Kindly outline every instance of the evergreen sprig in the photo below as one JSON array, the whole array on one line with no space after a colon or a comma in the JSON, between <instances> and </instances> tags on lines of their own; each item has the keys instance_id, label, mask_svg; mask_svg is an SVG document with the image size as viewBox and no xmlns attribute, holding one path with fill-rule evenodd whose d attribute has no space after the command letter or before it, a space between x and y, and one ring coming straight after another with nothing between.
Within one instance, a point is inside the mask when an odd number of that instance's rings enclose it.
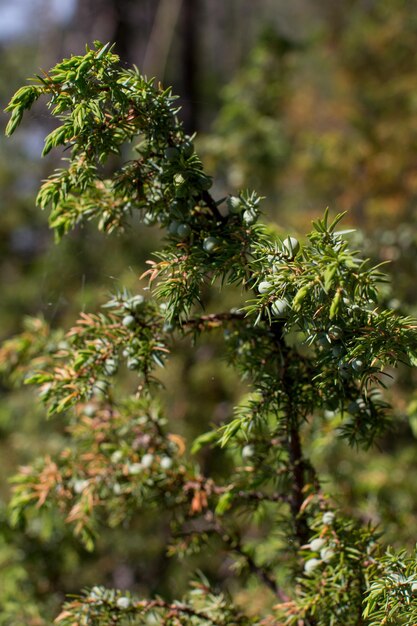
<instances>
[{"instance_id":1,"label":"evergreen sprig","mask_svg":"<svg viewBox=\"0 0 417 626\"><path fill-rule=\"evenodd\" d=\"M386 550L376 529L346 516L339 505L330 501L308 456L307 425L322 427L327 412L337 417L337 433L351 444L368 447L390 424L390 407L383 394L389 370L401 363L417 363L417 321L382 307L379 288L387 277L350 247L346 231L337 230L342 214L331 220L327 210L303 243L259 222L261 197L249 190L217 200L209 191L212 183L194 149L193 139L184 133L172 93L132 70L121 69L111 46L97 43L82 56L72 56L17 92L6 109L12 114L6 133L12 134L33 102L44 95L59 125L45 140L44 154L63 146L66 166L55 171L42 185L37 204L50 210L50 224L58 237L94 218L106 233L123 229L136 211L144 227L159 225L165 236L144 274L149 280L149 297L124 291L114 295L101 312L84 313L64 337L33 320L24 334L6 343L0 353L2 369L13 377L25 375L28 383L37 384L50 413L61 413L68 424L68 447L25 468L15 477L10 519L22 527L47 507L59 511L90 550L102 526L126 523L135 511L146 509L170 511L173 537L170 552L185 557L195 549L211 549L213 535L236 561L236 576L254 575L280 601L271 612L253 618L236 611L228 597L212 593L208 583L195 586L190 601L169 603L161 599L137 600L121 592L97 587L68 602L56 621L61 624L147 623L149 614L165 624L292 624L305 626L411 624L417 619L417 558ZM154 397L159 386L153 369L169 362L169 346L190 333L197 343L202 335L222 329L227 360L250 389L223 422L190 443L171 431ZM231 311L201 315L207 285L240 289L240 304ZM217 481L201 472L194 455L206 446L217 446L231 468L227 480ZM249 517L258 530L251 539L244 522ZM262 518L272 523L273 551ZM114 170L109 159L114 154L122 161Z\"/></svg>"}]
</instances>

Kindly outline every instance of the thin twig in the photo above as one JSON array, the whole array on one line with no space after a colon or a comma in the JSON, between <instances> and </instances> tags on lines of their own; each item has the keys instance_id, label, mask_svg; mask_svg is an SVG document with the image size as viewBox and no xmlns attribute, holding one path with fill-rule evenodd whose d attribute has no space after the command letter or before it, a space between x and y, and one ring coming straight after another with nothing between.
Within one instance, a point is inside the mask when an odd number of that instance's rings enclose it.
<instances>
[{"instance_id":1,"label":"thin twig","mask_svg":"<svg viewBox=\"0 0 417 626\"><path fill-rule=\"evenodd\" d=\"M251 555L246 552L241 542L240 536L231 536L217 519L212 528L213 531L221 537L225 544L240 556L244 558L250 572L256 575L281 601L286 602L291 598L279 587L277 583L266 569L256 564Z\"/></svg>"},{"instance_id":2,"label":"thin twig","mask_svg":"<svg viewBox=\"0 0 417 626\"><path fill-rule=\"evenodd\" d=\"M218 322L221 323L225 321L236 321L244 319L245 315L243 312L228 312L216 313L204 315L194 318L189 319L182 321L182 326L203 326L206 324L214 323Z\"/></svg>"}]
</instances>

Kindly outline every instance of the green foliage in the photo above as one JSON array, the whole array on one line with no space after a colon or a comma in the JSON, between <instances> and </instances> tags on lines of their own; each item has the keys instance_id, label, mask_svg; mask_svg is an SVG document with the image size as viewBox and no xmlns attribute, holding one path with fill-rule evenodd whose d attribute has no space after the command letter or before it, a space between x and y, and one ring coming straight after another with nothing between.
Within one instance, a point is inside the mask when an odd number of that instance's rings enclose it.
<instances>
[{"instance_id":1,"label":"green foliage","mask_svg":"<svg viewBox=\"0 0 417 626\"><path fill-rule=\"evenodd\" d=\"M41 321L29 320L24 334L7 342L0 353L2 369L11 381L37 385L49 415L59 414L66 426L67 445L23 468L15 478L10 510L12 524L23 530L45 512L58 512L89 551L93 550L103 528L127 527L136 512L166 515L172 532L169 553L185 559L196 551L220 548L235 559L233 573L239 581L255 576L280 603L266 602L259 615L237 609L230 593L215 593L206 579L195 584L185 601L138 600L126 592L95 587L65 604L57 624L159 623L170 624L284 624L324 626L342 624L413 623L416 612L417 559L385 550L377 529L343 512L343 503L331 502L307 452L309 431L328 429L350 445L367 448L390 427L390 405L383 392L397 364L415 364L417 357L416 320L385 308L379 292L387 277L349 246L348 231L336 230L343 215L315 220L312 232L303 241L259 222L261 197L247 190L218 200L208 191L212 184L179 121L172 94L142 77L137 70L121 69L111 47L98 43L84 55L69 58L16 94L7 108L12 114L7 133L12 134L35 99L43 95L60 125L45 139L44 154L63 145L67 165L45 181L38 195L39 206L50 210L50 223L58 238L86 222L97 218L99 230L109 233L126 228L136 211L145 228L158 223L165 236L143 276L150 280L146 295L123 290L113 295L102 312L86 313L64 334L50 331ZM171 350L188 336L197 344L218 329L223 332L225 358L249 387L229 415L191 443L173 430L168 410L158 398ZM240 293L238 306L226 311L203 314L208 285ZM212 474L199 462L206 447L214 447L229 468L227 476ZM113 167L111 155L125 160ZM335 418L329 426L328 412Z\"/></svg>"},{"instance_id":2,"label":"green foliage","mask_svg":"<svg viewBox=\"0 0 417 626\"><path fill-rule=\"evenodd\" d=\"M84 595L64 605L64 609L56 621L64 625L71 626L75 621L81 625L93 623L99 625L111 622L121 624L145 624L162 622L170 626L174 626L179 623L192 626L193 624L226 626L239 625L246 626L253 623L232 607L222 595L210 593L207 581L203 580L194 583L187 602L179 602L169 603L159 599L144 601L139 601L127 594L95 587Z\"/></svg>"}]
</instances>

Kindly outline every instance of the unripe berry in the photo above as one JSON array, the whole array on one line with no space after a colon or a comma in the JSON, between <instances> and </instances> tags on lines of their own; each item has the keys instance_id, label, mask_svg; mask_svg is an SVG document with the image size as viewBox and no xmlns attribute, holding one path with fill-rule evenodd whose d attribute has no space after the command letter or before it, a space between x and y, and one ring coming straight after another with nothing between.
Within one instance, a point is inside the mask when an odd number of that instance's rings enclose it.
<instances>
[{"instance_id":1,"label":"unripe berry","mask_svg":"<svg viewBox=\"0 0 417 626\"><path fill-rule=\"evenodd\" d=\"M137 475L141 473L142 469L142 465L139 463L133 463L128 466L128 471L130 475Z\"/></svg>"},{"instance_id":2,"label":"unripe berry","mask_svg":"<svg viewBox=\"0 0 417 626\"><path fill-rule=\"evenodd\" d=\"M165 158L169 161L175 161L179 156L179 151L176 147L172 146L170 146L165 149Z\"/></svg>"},{"instance_id":3,"label":"unripe berry","mask_svg":"<svg viewBox=\"0 0 417 626\"><path fill-rule=\"evenodd\" d=\"M110 376L114 375L117 371L118 367L117 361L113 358L107 358L104 364L104 371L106 375Z\"/></svg>"},{"instance_id":4,"label":"unripe berry","mask_svg":"<svg viewBox=\"0 0 417 626\"><path fill-rule=\"evenodd\" d=\"M140 361L136 358L129 358L126 364L128 369L131 370L137 370L140 365Z\"/></svg>"},{"instance_id":5,"label":"unripe berry","mask_svg":"<svg viewBox=\"0 0 417 626\"><path fill-rule=\"evenodd\" d=\"M94 384L92 389L93 395L99 398L103 398L106 394L108 390L108 385L107 381L103 380L97 380Z\"/></svg>"},{"instance_id":6,"label":"unripe berry","mask_svg":"<svg viewBox=\"0 0 417 626\"><path fill-rule=\"evenodd\" d=\"M286 250L291 256L291 257L295 257L298 252L300 248L300 245L297 239L293 237L289 236L283 241L283 245Z\"/></svg>"},{"instance_id":7,"label":"unripe berry","mask_svg":"<svg viewBox=\"0 0 417 626\"><path fill-rule=\"evenodd\" d=\"M364 367L364 363L361 359L357 358L356 358L351 361L351 366L356 372L360 372L362 371Z\"/></svg>"},{"instance_id":8,"label":"unripe berry","mask_svg":"<svg viewBox=\"0 0 417 626\"><path fill-rule=\"evenodd\" d=\"M229 210L231 214L239 214L242 208L242 203L239 197L233 196L229 196L227 199L226 203Z\"/></svg>"},{"instance_id":9,"label":"unripe berry","mask_svg":"<svg viewBox=\"0 0 417 626\"><path fill-rule=\"evenodd\" d=\"M244 211L243 216L243 220L248 226L255 224L257 220L257 214L252 210L248 209Z\"/></svg>"},{"instance_id":10,"label":"unripe berry","mask_svg":"<svg viewBox=\"0 0 417 626\"><path fill-rule=\"evenodd\" d=\"M149 453L147 453L142 457L141 462L142 467L147 468L151 467L153 463L154 459L154 455Z\"/></svg>"},{"instance_id":11,"label":"unripe berry","mask_svg":"<svg viewBox=\"0 0 417 626\"><path fill-rule=\"evenodd\" d=\"M267 281L263 281L259 283L258 288L258 292L261 294L263 294L267 292L271 289L273 285L269 282Z\"/></svg>"},{"instance_id":12,"label":"unripe berry","mask_svg":"<svg viewBox=\"0 0 417 626\"><path fill-rule=\"evenodd\" d=\"M180 239L186 239L189 235L191 233L191 229L189 225L185 223L180 223L177 229L176 233Z\"/></svg>"},{"instance_id":13,"label":"unripe berry","mask_svg":"<svg viewBox=\"0 0 417 626\"><path fill-rule=\"evenodd\" d=\"M348 411L351 415L355 415L359 413L360 412L360 408L359 404L355 401L351 401L348 405L347 409Z\"/></svg>"},{"instance_id":14,"label":"unripe berry","mask_svg":"<svg viewBox=\"0 0 417 626\"><path fill-rule=\"evenodd\" d=\"M214 252L219 249L220 245L220 241L216 238L211 236L204 238L203 244L203 248L206 252L210 253Z\"/></svg>"},{"instance_id":15,"label":"unripe berry","mask_svg":"<svg viewBox=\"0 0 417 626\"><path fill-rule=\"evenodd\" d=\"M73 489L76 494L81 494L88 485L88 480L86 480L78 479L80 480L76 480L73 485Z\"/></svg>"},{"instance_id":16,"label":"unripe berry","mask_svg":"<svg viewBox=\"0 0 417 626\"><path fill-rule=\"evenodd\" d=\"M96 407L92 404L87 404L86 406L85 404L83 411L86 416L91 417L95 414L96 410Z\"/></svg>"},{"instance_id":17,"label":"unripe berry","mask_svg":"<svg viewBox=\"0 0 417 626\"><path fill-rule=\"evenodd\" d=\"M182 154L185 158L190 158L194 153L194 147L192 143L188 141L184 142L184 144L183 142L179 148Z\"/></svg>"},{"instance_id":18,"label":"unripe berry","mask_svg":"<svg viewBox=\"0 0 417 626\"><path fill-rule=\"evenodd\" d=\"M320 560L316 558L312 558L312 559L307 560L304 565L304 570L306 574L309 574L321 564L321 560Z\"/></svg>"},{"instance_id":19,"label":"unripe berry","mask_svg":"<svg viewBox=\"0 0 417 626\"><path fill-rule=\"evenodd\" d=\"M245 445L242 450L242 458L247 459L252 458L255 452L254 446L250 444L246 445Z\"/></svg>"},{"instance_id":20,"label":"unripe berry","mask_svg":"<svg viewBox=\"0 0 417 626\"><path fill-rule=\"evenodd\" d=\"M335 553L333 549L329 547L325 547L327 548L323 548L320 552L320 556L323 561L327 563L335 556Z\"/></svg>"},{"instance_id":21,"label":"unripe berry","mask_svg":"<svg viewBox=\"0 0 417 626\"><path fill-rule=\"evenodd\" d=\"M141 295L139 294L132 297L132 298L127 301L126 306L127 309L132 311L137 312L141 309L145 301L145 298Z\"/></svg>"},{"instance_id":22,"label":"unripe berry","mask_svg":"<svg viewBox=\"0 0 417 626\"><path fill-rule=\"evenodd\" d=\"M119 463L123 458L123 452L120 450L116 450L116 451L112 453L111 458L112 463Z\"/></svg>"},{"instance_id":23,"label":"unripe berry","mask_svg":"<svg viewBox=\"0 0 417 626\"><path fill-rule=\"evenodd\" d=\"M349 371L349 367L348 367L347 363L342 360L340 360L338 366L339 374L342 379L346 379L350 378L351 375Z\"/></svg>"},{"instance_id":24,"label":"unripe berry","mask_svg":"<svg viewBox=\"0 0 417 626\"><path fill-rule=\"evenodd\" d=\"M331 511L328 511L324 513L322 517L322 523L325 525L332 525L333 523L335 518L335 514Z\"/></svg>"},{"instance_id":25,"label":"unripe berry","mask_svg":"<svg viewBox=\"0 0 417 626\"><path fill-rule=\"evenodd\" d=\"M289 312L289 306L287 301L283 299L277 299L272 303L271 308L271 313L274 317L279 318L285 318L288 316Z\"/></svg>"},{"instance_id":26,"label":"unripe berry","mask_svg":"<svg viewBox=\"0 0 417 626\"><path fill-rule=\"evenodd\" d=\"M319 552L324 546L326 543L326 541L324 539L320 538L316 538L310 542L310 549L315 552Z\"/></svg>"},{"instance_id":27,"label":"unripe berry","mask_svg":"<svg viewBox=\"0 0 417 626\"><path fill-rule=\"evenodd\" d=\"M168 470L172 467L173 463L172 459L168 456L163 456L160 461L160 465L163 470Z\"/></svg>"},{"instance_id":28,"label":"unripe berry","mask_svg":"<svg viewBox=\"0 0 417 626\"><path fill-rule=\"evenodd\" d=\"M130 599L127 597L121 597L117 599L116 603L117 607L121 609L128 609L131 603Z\"/></svg>"},{"instance_id":29,"label":"unripe berry","mask_svg":"<svg viewBox=\"0 0 417 626\"><path fill-rule=\"evenodd\" d=\"M178 221L174 220L170 222L168 226L168 233L172 235L176 235L177 234L177 230L180 224Z\"/></svg>"},{"instance_id":30,"label":"unripe berry","mask_svg":"<svg viewBox=\"0 0 417 626\"><path fill-rule=\"evenodd\" d=\"M134 327L136 323L135 317L131 315L127 315L123 317L122 322L122 323L125 327L130 328Z\"/></svg>"}]
</instances>

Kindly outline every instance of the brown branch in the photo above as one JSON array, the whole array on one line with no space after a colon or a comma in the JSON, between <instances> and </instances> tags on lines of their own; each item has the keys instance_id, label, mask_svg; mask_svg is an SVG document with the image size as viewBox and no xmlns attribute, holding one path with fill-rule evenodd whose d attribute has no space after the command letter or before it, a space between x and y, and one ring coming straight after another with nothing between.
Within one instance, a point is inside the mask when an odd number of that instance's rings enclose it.
<instances>
[{"instance_id":1,"label":"brown branch","mask_svg":"<svg viewBox=\"0 0 417 626\"><path fill-rule=\"evenodd\" d=\"M236 321L245 319L245 314L241 312L224 312L220 313L216 313L204 315L194 318L189 319L182 321L182 327L191 326L203 326L206 324L220 324L225 321Z\"/></svg>"},{"instance_id":2,"label":"brown branch","mask_svg":"<svg viewBox=\"0 0 417 626\"><path fill-rule=\"evenodd\" d=\"M227 217L222 216L214 199L211 195L207 190L203 190L199 195L201 199L211 211L214 217L219 221L223 223L227 222Z\"/></svg>"},{"instance_id":3,"label":"brown branch","mask_svg":"<svg viewBox=\"0 0 417 626\"><path fill-rule=\"evenodd\" d=\"M267 569L261 566L257 565L251 555L246 552L242 544L241 539L237 535L233 536L220 524L219 520L215 520L211 526L207 531L217 534L228 547L244 559L250 572L258 577L281 601L286 602L290 599L287 595L278 585Z\"/></svg>"},{"instance_id":4,"label":"brown branch","mask_svg":"<svg viewBox=\"0 0 417 626\"><path fill-rule=\"evenodd\" d=\"M167 610L173 615L184 614L192 617L196 617L217 626L217 622L215 620L205 613L194 609L187 605L180 603L171 603L158 599L159 600L140 601L133 604L133 607L143 607L147 610L151 610L155 608L159 608Z\"/></svg>"},{"instance_id":5,"label":"brown branch","mask_svg":"<svg viewBox=\"0 0 417 626\"><path fill-rule=\"evenodd\" d=\"M306 464L303 458L300 436L298 425L292 420L289 427L288 438L289 453L291 468L293 476L292 491L289 502L293 519L295 533L300 545L307 543L309 538L310 532L306 521L304 517L300 512L305 498L305 488L306 484L305 479Z\"/></svg>"},{"instance_id":6,"label":"brown branch","mask_svg":"<svg viewBox=\"0 0 417 626\"><path fill-rule=\"evenodd\" d=\"M257 491L250 491L246 492L244 491L239 491L236 495L238 498L251 500L260 502L264 501L271 502L289 502L289 495L277 493L273 494L267 494Z\"/></svg>"}]
</instances>

